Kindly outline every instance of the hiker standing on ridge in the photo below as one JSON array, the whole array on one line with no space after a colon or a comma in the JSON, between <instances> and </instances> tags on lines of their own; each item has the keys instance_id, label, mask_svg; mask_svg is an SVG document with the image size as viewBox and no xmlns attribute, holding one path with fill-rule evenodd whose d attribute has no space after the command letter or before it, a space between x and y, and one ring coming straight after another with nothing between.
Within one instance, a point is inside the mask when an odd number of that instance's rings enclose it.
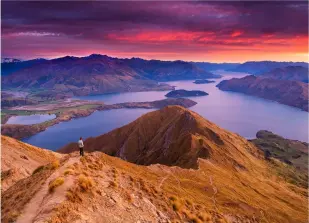
<instances>
[{"instance_id":1,"label":"hiker standing on ridge","mask_svg":"<svg viewBox=\"0 0 309 223\"><path fill-rule=\"evenodd\" d=\"M78 144L80 151L80 156L84 156L84 146L83 141L81 136L79 142L78 140Z\"/></svg>"}]
</instances>

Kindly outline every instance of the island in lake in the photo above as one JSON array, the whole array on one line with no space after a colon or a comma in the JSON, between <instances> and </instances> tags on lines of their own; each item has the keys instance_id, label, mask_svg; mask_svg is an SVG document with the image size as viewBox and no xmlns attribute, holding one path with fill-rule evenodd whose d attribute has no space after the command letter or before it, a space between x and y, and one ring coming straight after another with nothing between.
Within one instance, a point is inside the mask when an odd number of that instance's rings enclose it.
<instances>
[{"instance_id":1,"label":"island in lake","mask_svg":"<svg viewBox=\"0 0 309 223\"><path fill-rule=\"evenodd\" d=\"M202 84L215 83L215 81L211 80L203 79L199 79L201 80L196 80L192 83L198 84Z\"/></svg>"},{"instance_id":2,"label":"island in lake","mask_svg":"<svg viewBox=\"0 0 309 223\"><path fill-rule=\"evenodd\" d=\"M177 98L184 97L188 97L201 96L205 96L209 94L203 91L197 90L192 90L190 91L181 89L179 90L174 90L170 92L165 95L167 97Z\"/></svg>"}]
</instances>

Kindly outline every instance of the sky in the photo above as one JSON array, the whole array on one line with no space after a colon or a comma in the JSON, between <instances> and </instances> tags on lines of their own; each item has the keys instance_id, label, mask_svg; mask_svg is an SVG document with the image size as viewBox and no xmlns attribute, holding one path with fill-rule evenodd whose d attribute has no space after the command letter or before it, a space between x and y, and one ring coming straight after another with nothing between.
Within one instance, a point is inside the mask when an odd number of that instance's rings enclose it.
<instances>
[{"instance_id":1,"label":"sky","mask_svg":"<svg viewBox=\"0 0 309 223\"><path fill-rule=\"evenodd\" d=\"M56 1L52 2L42 1L28 2L24 1L2 2L1 37L1 49L2 57L10 57L22 59L43 58L54 58L68 55L77 56L86 56L94 53L123 58L140 57L146 59L222 62L238 62L268 60L279 61L308 61L308 2L284 2L280 1L256 2L249 1L221 2L198 2L194 1L186 2L170 1L148 2L117 2L95 1L91 2L71 1L65 2Z\"/></svg>"}]
</instances>

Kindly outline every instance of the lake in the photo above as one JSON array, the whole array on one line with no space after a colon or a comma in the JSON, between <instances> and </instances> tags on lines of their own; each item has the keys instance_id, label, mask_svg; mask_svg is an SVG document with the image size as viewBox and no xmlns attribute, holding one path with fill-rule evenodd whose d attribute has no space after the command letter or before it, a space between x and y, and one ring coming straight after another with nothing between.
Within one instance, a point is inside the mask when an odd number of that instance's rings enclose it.
<instances>
[{"instance_id":1,"label":"lake","mask_svg":"<svg viewBox=\"0 0 309 223\"><path fill-rule=\"evenodd\" d=\"M105 133L129 123L129 122L133 121L142 115L146 113L155 110L153 109L116 109L118 110L97 111L89 116L71 120L67 122L63 122L48 128L44 131L37 134L27 139L21 140L33 145L48 149L55 150L65 145L70 142L74 142L78 140L80 136L86 138L99 135Z\"/></svg>"},{"instance_id":2,"label":"lake","mask_svg":"<svg viewBox=\"0 0 309 223\"><path fill-rule=\"evenodd\" d=\"M56 116L55 114L48 115L50 114L35 114L37 115L20 116L16 116L10 117L6 123L7 124L20 124L27 125L36 124L51 120L57 117Z\"/></svg>"},{"instance_id":3,"label":"lake","mask_svg":"<svg viewBox=\"0 0 309 223\"><path fill-rule=\"evenodd\" d=\"M263 130L268 130L287 138L308 141L308 113L304 111L275 102L239 93L229 92L222 91L215 87L220 81L234 77L241 77L247 75L243 73L219 72L225 76L220 79L213 79L217 82L206 84L193 84L194 80L188 81L178 81L166 82L176 87L176 89L197 90L201 90L206 91L210 95L190 98L199 104L189 108L205 118L215 123L221 127L234 132L246 138L255 138L256 131ZM100 111L96 112L87 117L77 119L55 125L42 132L23 141L37 146L54 150L61 147L70 142L77 141L80 136L85 138L102 134L131 122L143 114L152 111L149 109L118 109L120 110ZM111 104L125 102L134 102L160 100L166 98L164 95L169 91L163 91L159 92L136 92L80 97L78 99L97 100L102 100L107 104Z\"/></svg>"}]
</instances>

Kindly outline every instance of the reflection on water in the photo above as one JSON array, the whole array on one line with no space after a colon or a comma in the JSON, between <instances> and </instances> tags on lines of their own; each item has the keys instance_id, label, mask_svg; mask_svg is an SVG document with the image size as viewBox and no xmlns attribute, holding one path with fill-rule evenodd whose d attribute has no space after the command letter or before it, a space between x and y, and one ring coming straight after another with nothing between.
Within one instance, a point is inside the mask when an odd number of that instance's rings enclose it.
<instances>
[{"instance_id":1,"label":"reflection on water","mask_svg":"<svg viewBox=\"0 0 309 223\"><path fill-rule=\"evenodd\" d=\"M226 129L239 134L247 138L254 138L257 130L268 130L288 138L308 141L307 137L308 133L308 113L298 109L267 100L238 93L228 92L222 91L215 87L220 81L234 77L241 77L247 74L236 74L224 73L225 76L221 79L214 79L217 83L201 84L194 84L193 81L177 81L167 82L171 85L176 86L176 89L197 90L201 90L206 91L210 95L201 97L195 97L191 99L199 103L190 109L207 119ZM87 117L74 120L56 125L26 140L28 142L35 145L51 149L55 149L72 141L76 141L79 136L87 137L94 136L105 133L115 128L119 127L132 121L150 110L145 109L121 109L119 110L103 111L97 112ZM109 104L125 102L146 101L150 101L164 99L167 92L138 92L93 96L81 97L82 99L95 100L102 100Z\"/></svg>"}]
</instances>

